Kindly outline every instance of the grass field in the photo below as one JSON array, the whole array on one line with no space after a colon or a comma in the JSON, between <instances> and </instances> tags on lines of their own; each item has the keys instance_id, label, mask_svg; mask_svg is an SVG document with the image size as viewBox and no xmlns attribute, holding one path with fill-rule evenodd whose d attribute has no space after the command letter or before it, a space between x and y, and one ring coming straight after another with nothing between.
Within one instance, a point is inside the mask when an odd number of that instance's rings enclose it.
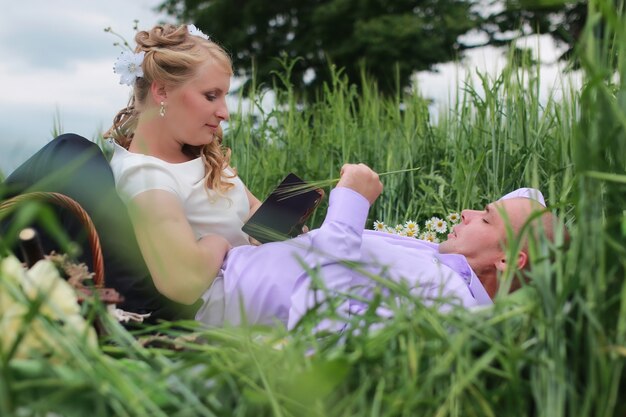
<instances>
[{"instance_id":1,"label":"grass field","mask_svg":"<svg viewBox=\"0 0 626 417\"><path fill-rule=\"evenodd\" d=\"M254 118L247 109L235 109L225 141L233 149L233 163L250 189L262 197L290 170L309 180L335 179L343 162L365 162L380 172L420 168L414 171L384 176L385 190L370 212L370 223L377 218L393 225L409 219L421 220L467 207L479 207L520 186L539 187L572 235L571 245L566 251L544 241L532 246L531 255L536 262L531 284L513 295L498 297L495 307L477 312L455 311L445 315L410 298L382 330L369 331L380 320L372 315L341 336L312 337L310 329L319 317L310 317L291 334L279 329L251 328L204 330L189 322L157 328L168 337L147 341L154 328L132 333L108 321L109 337L101 338L98 346L87 343L84 336L64 334L57 322L43 323L60 353L47 357L18 358L16 344L8 345L5 336L12 328L6 315L0 320L0 415L153 416L461 416L625 416L626 304L626 91L626 21L614 2L590 1L590 21L606 24L601 31L589 23L577 50L585 80L582 90L563 86L562 99L540 102L538 69L505 69L495 78L483 77L481 86L461 86L463 93L433 122L426 102L417 91L384 98L365 80L360 95L339 77L320 94L320 101L302 107L288 85L275 86L283 106ZM30 304L28 324L38 321L39 306ZM312 220L312 226L320 224L325 209L322 205ZM16 291L3 275L3 291Z\"/></svg>"}]
</instances>

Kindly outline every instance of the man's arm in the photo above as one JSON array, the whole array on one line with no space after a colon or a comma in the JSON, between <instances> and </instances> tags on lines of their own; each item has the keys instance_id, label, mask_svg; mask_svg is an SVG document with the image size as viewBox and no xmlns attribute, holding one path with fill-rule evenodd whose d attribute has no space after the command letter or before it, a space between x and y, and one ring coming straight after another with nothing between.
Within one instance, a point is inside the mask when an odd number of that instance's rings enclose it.
<instances>
[{"instance_id":1,"label":"man's arm","mask_svg":"<svg viewBox=\"0 0 626 417\"><path fill-rule=\"evenodd\" d=\"M312 238L312 256L310 265L321 267L319 277L322 281L324 289L313 291L311 277L305 274L296 282L291 299L288 328L293 328L307 311L317 305L329 294L348 292L352 285L354 271L342 263L346 261L359 261L361 257L361 248L362 234L370 206L382 192L382 185L376 173L362 163L358 165L346 165L342 168L340 181L330 195L328 212L324 223ZM344 323L322 323L320 327L327 330L340 328ZM346 301L340 309L350 306Z\"/></svg>"},{"instance_id":2,"label":"man's arm","mask_svg":"<svg viewBox=\"0 0 626 417\"><path fill-rule=\"evenodd\" d=\"M367 218L369 208L382 192L383 186L379 179L378 174L364 164L345 164L342 168L340 174L340 180L331 194L328 211L325 220L320 229L325 232L316 234L316 247L331 249L332 256L346 260L354 260L358 258L360 246L361 237Z\"/></svg>"}]
</instances>

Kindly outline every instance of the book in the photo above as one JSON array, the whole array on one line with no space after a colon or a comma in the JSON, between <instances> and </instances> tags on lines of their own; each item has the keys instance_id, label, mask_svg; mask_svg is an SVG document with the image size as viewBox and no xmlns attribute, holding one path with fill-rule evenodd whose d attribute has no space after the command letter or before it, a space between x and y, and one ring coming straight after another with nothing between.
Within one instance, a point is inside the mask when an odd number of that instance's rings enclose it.
<instances>
[{"instance_id":1,"label":"book","mask_svg":"<svg viewBox=\"0 0 626 417\"><path fill-rule=\"evenodd\" d=\"M289 173L269 195L262 204L241 229L251 237L262 243L284 240L301 234L303 225L317 207L324 197L323 189L310 187L294 173Z\"/></svg>"}]
</instances>

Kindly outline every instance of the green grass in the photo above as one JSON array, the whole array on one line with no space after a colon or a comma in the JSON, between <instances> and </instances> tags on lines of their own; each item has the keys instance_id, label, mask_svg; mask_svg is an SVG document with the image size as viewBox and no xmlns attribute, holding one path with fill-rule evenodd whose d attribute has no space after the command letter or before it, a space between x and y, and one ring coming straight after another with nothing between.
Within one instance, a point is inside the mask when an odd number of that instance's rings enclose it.
<instances>
[{"instance_id":1,"label":"green grass","mask_svg":"<svg viewBox=\"0 0 626 417\"><path fill-rule=\"evenodd\" d=\"M137 341L143 338L109 322L109 337L101 340L101 350L92 350L59 336L59 342L71 350L72 359L52 362L42 358L23 361L0 356L0 414L31 416L53 411L63 415L277 416L625 416L626 379L623 368L626 355L626 86L626 21L613 2L590 1L590 22L605 21L602 32L590 24L583 34L577 52L585 75L583 89L566 88L562 100L539 101L537 69L526 68L524 73L508 68L493 79L483 75L480 86L464 85L458 99L432 123L426 100L414 93L382 98L371 83L365 82L360 96L339 77L320 94L320 101L301 107L287 84L276 88L283 107L254 118L243 109L233 116L225 141L233 149L233 163L248 186L262 198L290 171L312 181L335 178L343 162L364 162L381 172L416 168L420 170L386 176L384 193L371 210L370 220L382 219L391 224L409 219L419 220L465 207L480 206L519 186L540 187L572 234L570 249L563 252L542 241L531 249L537 264L532 273L532 284L512 295L499 299L494 308L479 312L454 311L445 315L408 298L381 330L370 330L380 321L371 314L342 336L312 337L311 328L320 317L312 314L293 332L256 328L203 330L189 322L150 330L169 335L145 348ZM325 209L322 205L311 222L318 226ZM187 335L193 330L194 339L174 339L178 335ZM373 300L372 309L385 299ZM260 91L251 105L261 101Z\"/></svg>"}]
</instances>

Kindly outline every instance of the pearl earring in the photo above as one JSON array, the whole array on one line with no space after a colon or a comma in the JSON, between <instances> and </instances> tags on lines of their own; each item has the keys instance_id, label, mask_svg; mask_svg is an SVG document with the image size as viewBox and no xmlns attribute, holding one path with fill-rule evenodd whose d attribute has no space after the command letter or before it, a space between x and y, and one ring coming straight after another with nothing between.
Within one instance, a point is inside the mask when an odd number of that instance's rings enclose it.
<instances>
[{"instance_id":1,"label":"pearl earring","mask_svg":"<svg viewBox=\"0 0 626 417\"><path fill-rule=\"evenodd\" d=\"M166 116L165 115L165 104L162 100L160 103L159 114L162 117Z\"/></svg>"}]
</instances>

